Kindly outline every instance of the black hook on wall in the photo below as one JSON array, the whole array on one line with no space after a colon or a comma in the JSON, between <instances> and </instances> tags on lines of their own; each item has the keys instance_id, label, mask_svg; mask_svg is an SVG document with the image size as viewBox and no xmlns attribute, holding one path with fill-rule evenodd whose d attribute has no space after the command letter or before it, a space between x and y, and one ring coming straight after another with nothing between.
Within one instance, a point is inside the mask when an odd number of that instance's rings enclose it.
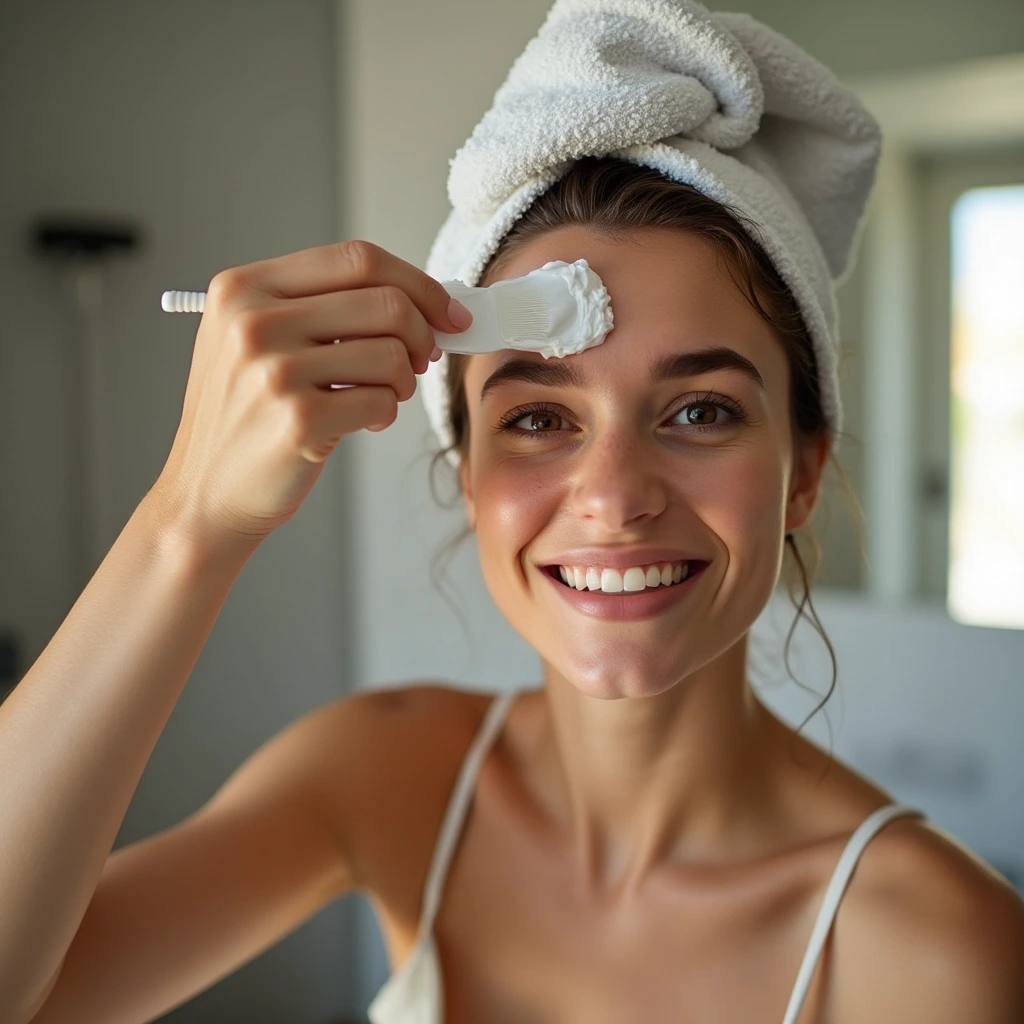
<instances>
[{"instance_id":1,"label":"black hook on wall","mask_svg":"<svg viewBox=\"0 0 1024 1024\"><path fill-rule=\"evenodd\" d=\"M33 246L39 254L68 257L99 257L111 252L127 252L137 247L142 242L142 233L139 227L131 221L53 214L40 217L31 228Z\"/></svg>"}]
</instances>

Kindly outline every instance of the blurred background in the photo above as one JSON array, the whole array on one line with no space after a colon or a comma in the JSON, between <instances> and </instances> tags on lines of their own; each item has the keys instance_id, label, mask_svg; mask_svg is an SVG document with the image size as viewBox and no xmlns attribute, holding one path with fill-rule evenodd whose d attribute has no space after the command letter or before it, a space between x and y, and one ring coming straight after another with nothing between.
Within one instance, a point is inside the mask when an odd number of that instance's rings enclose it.
<instances>
[{"instance_id":1,"label":"blurred background","mask_svg":"<svg viewBox=\"0 0 1024 1024\"><path fill-rule=\"evenodd\" d=\"M9 691L37 657L163 465L177 425L198 318L160 313L162 289L204 289L217 270L347 237L365 237L420 265L447 211L447 162L489 105L494 91L547 12L549 0L179 0L171 7L118 0L3 0L0 15L0 693ZM882 122L888 139L857 268L840 290L846 432L839 454L866 517L860 531L833 484L815 517L826 554L815 604L838 655L838 689L805 731L943 827L1024 887L1024 260L1024 8L1018 0L864 0L856 5L816 0L751 0L742 8L795 40L853 85ZM427 487L432 440L419 402L410 401L390 430L346 438L299 514L260 548L242 573L147 768L117 840L118 847L173 824L199 807L247 755L289 721L351 689L438 678L487 691L540 680L538 658L507 626L487 596L469 543L444 575L448 604L430 575L433 554L462 525L460 511L439 509ZM320 1024L360 1020L388 965L368 906L354 895L332 905L273 949L165 1018L177 1024L232 1021ZM755 626L755 682L767 701L796 725L819 703L832 677L822 642L803 624L795 634L788 678L781 652L793 611L783 589Z\"/></svg>"}]
</instances>

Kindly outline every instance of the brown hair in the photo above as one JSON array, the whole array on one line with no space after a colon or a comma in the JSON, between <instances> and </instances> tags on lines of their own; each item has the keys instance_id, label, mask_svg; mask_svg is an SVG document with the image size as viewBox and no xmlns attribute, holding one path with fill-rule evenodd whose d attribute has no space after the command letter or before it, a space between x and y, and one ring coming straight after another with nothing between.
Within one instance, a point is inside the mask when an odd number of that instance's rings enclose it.
<instances>
[{"instance_id":1,"label":"brown hair","mask_svg":"<svg viewBox=\"0 0 1024 1024\"><path fill-rule=\"evenodd\" d=\"M538 198L505 236L481 276L481 284L500 270L509 258L531 240L561 226L583 226L614 239L640 228L672 228L689 232L709 241L721 262L757 313L774 329L784 348L790 369L791 419L792 436L800 443L814 442L830 431L822 409L814 351L799 306L755 238L758 231L740 213L684 184L672 181L657 171L619 159L586 157L576 162L560 180ZM784 574L789 596L797 610L786 639L784 657L787 672L797 683L789 664L789 646L799 619L805 616L822 638L832 661L832 681L828 693L800 727L825 705L836 686L837 666L834 649L813 607L809 591L820 566L822 550L809 523L803 529L811 553L810 571L792 532L784 538L793 563ZM445 385L452 445L434 455L432 471L451 449L464 459L468 454L468 407L463 383L467 357L448 353ZM843 486L848 506L860 511L852 488L833 452L829 458ZM467 527L441 550L448 553L470 534ZM798 576L803 592L798 602L793 592L793 576Z\"/></svg>"}]
</instances>

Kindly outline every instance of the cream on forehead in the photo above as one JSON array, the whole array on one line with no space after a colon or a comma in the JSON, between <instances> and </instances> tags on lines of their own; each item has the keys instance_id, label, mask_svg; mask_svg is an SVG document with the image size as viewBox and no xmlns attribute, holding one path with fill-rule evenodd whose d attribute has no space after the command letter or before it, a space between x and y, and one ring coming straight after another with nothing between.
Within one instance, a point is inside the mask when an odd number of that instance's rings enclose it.
<instances>
[{"instance_id":1,"label":"cream on forehead","mask_svg":"<svg viewBox=\"0 0 1024 1024\"><path fill-rule=\"evenodd\" d=\"M457 335L434 330L435 343L446 353L477 354L508 349L536 352L547 358L573 355L602 343L614 325L609 294L599 277L583 258L574 262L552 261L521 277L499 281L487 287L470 287L459 281L441 281L448 294L468 307L474 318L471 326Z\"/></svg>"}]
</instances>

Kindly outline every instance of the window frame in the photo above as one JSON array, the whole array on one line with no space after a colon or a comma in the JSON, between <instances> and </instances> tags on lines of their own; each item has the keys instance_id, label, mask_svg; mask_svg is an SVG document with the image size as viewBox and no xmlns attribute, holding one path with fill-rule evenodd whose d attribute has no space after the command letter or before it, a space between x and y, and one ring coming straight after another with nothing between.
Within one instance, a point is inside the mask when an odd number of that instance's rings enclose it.
<instances>
[{"instance_id":1,"label":"window frame","mask_svg":"<svg viewBox=\"0 0 1024 1024\"><path fill-rule=\"evenodd\" d=\"M935 459L934 438L945 437L946 453L942 465L948 466L948 393L945 400L945 426L937 429L924 416L933 390L920 371L924 334L935 329L923 312L922 289L928 289L928 266L939 256L929 252L930 236L922 223L932 215L921 208L922 168L928 161L965 159L999 149L1024 148L1024 106L1016 98L1024 94L1024 54L1014 54L846 81L881 123L884 139L883 151L861 238L861 261L862 387L860 440L863 445L860 491L866 522L866 595L882 603L946 605L945 584L948 553L943 552L941 569L933 564L936 541L921 542L922 535L936 530L922 527L922 492ZM931 361L932 375L948 371L948 308L944 359ZM934 580L942 578L940 594Z\"/></svg>"}]
</instances>

